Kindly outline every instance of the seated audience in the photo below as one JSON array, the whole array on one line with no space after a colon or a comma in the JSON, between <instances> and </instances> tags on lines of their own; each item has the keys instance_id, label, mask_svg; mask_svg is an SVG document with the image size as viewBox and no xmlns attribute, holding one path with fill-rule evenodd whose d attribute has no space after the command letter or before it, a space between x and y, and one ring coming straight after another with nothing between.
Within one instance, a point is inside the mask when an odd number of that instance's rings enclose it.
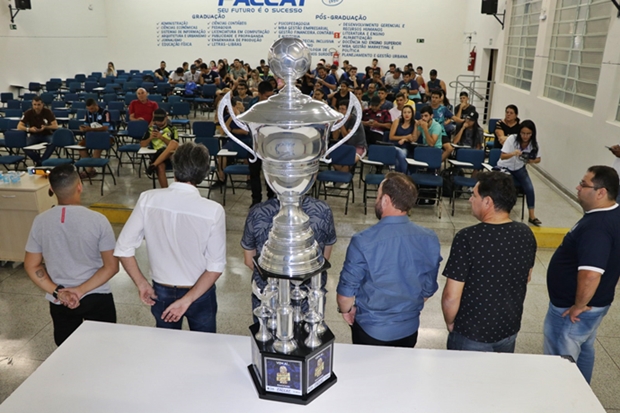
<instances>
[{"instance_id":1,"label":"seated audience","mask_svg":"<svg viewBox=\"0 0 620 413\"><path fill-rule=\"evenodd\" d=\"M476 108L469 103L469 96L466 91L462 91L459 95L460 104L456 106L454 113L456 118L454 123L461 124L465 121L465 118L469 113L476 112Z\"/></svg>"},{"instance_id":2,"label":"seated audience","mask_svg":"<svg viewBox=\"0 0 620 413\"><path fill-rule=\"evenodd\" d=\"M357 129L349 139L345 143L345 145L350 145L356 147L356 163L366 155L367 149L367 145L365 133L363 125L360 123ZM348 135L354 126L356 121L356 116L353 111L343 126L332 134L333 139L337 141ZM349 104L348 100L339 101L338 110L341 114L346 115ZM334 169L338 171L351 172L352 168L344 165L333 165Z\"/></svg>"},{"instance_id":3,"label":"seated audience","mask_svg":"<svg viewBox=\"0 0 620 413\"><path fill-rule=\"evenodd\" d=\"M501 149L506 140L508 136L519 133L520 128L519 124L520 120L518 117L518 110L517 106L511 104L506 107L505 111L505 115L504 119L497 122L496 127L494 132L495 136L494 144L494 148L499 148Z\"/></svg>"},{"instance_id":4,"label":"seated audience","mask_svg":"<svg viewBox=\"0 0 620 413\"><path fill-rule=\"evenodd\" d=\"M166 112L162 109L155 109L153 117L153 122L143 137L140 143L141 147L150 147L157 152L151 156L151 163L147 169L147 176L151 176L156 172L161 188L168 188L168 183L166 173L166 168L172 166L170 159L174 152L179 147L178 133L175 127L170 124Z\"/></svg>"},{"instance_id":5,"label":"seated audience","mask_svg":"<svg viewBox=\"0 0 620 413\"><path fill-rule=\"evenodd\" d=\"M478 123L479 116L477 112L473 111L467 113L463 122L457 126L455 134L452 140L453 145L466 146L475 149L481 149L484 138L484 132Z\"/></svg>"},{"instance_id":6,"label":"seated audience","mask_svg":"<svg viewBox=\"0 0 620 413\"><path fill-rule=\"evenodd\" d=\"M416 126L414 133L414 142L420 143L433 147L442 148L442 144L441 137L443 129L437 121L433 119L433 109L428 105L420 108L421 118L415 122Z\"/></svg>"},{"instance_id":7,"label":"seated audience","mask_svg":"<svg viewBox=\"0 0 620 413\"><path fill-rule=\"evenodd\" d=\"M85 115L84 124L79 127L80 131L85 132L91 132L108 131L112 129L110 114L107 109L99 107L99 106L96 100L91 98L86 101L86 108L87 110ZM81 179L96 176L97 172L91 167L80 173ZM94 150L90 156L91 158L100 158L101 156L102 150ZM85 149L79 151L81 157L86 159L89 155L86 149ZM85 146L86 142L83 138L79 143L80 145ZM114 142L113 138L111 137L111 142Z\"/></svg>"},{"instance_id":8,"label":"seated audience","mask_svg":"<svg viewBox=\"0 0 620 413\"><path fill-rule=\"evenodd\" d=\"M130 121L140 120L144 120L151 124L153 117L153 112L158 109L158 105L156 102L148 100L148 92L143 88L139 88L137 91L137 99L132 101L129 106Z\"/></svg>"},{"instance_id":9,"label":"seated audience","mask_svg":"<svg viewBox=\"0 0 620 413\"><path fill-rule=\"evenodd\" d=\"M390 129L391 125L391 120L388 110L381 110L381 100L377 95L370 100L369 108L363 111L362 123L365 129L365 132L368 145L371 145L383 141L384 133Z\"/></svg>"},{"instance_id":10,"label":"seated audience","mask_svg":"<svg viewBox=\"0 0 620 413\"><path fill-rule=\"evenodd\" d=\"M414 132L414 129L416 125L414 117L414 110L412 106L405 106L402 110L401 116L393 121L391 127L389 137L390 142L396 146L397 152L397 156L396 171L406 173L408 169L408 165L406 159L411 151L411 142L416 142L417 139Z\"/></svg>"},{"instance_id":11,"label":"seated audience","mask_svg":"<svg viewBox=\"0 0 620 413\"><path fill-rule=\"evenodd\" d=\"M167 81L169 78L170 74L171 73L166 70L166 63L165 61L161 61L160 66L158 69L156 69L154 73L156 78L160 80L161 81Z\"/></svg>"}]
</instances>

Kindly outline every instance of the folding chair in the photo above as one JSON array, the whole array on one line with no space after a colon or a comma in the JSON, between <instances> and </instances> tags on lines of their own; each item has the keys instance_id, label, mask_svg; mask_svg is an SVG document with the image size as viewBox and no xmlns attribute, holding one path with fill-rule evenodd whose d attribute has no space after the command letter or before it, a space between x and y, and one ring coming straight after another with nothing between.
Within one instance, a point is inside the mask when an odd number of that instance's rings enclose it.
<instances>
[{"instance_id":1,"label":"folding chair","mask_svg":"<svg viewBox=\"0 0 620 413\"><path fill-rule=\"evenodd\" d=\"M204 188L208 189L207 194L207 198L210 198L211 191L211 187L216 181L215 176L217 169L217 155L220 150L220 142L218 138L213 137L199 136L197 135L195 139L195 144L202 144L206 146L209 152L211 161L210 170L206 178L203 182L208 184L207 188L201 185L197 185L198 188ZM221 193L221 186L220 191Z\"/></svg>"},{"instance_id":2,"label":"folding chair","mask_svg":"<svg viewBox=\"0 0 620 413\"><path fill-rule=\"evenodd\" d=\"M418 200L433 200L438 210L438 218L441 218L441 201L443 185L443 178L438 174L441 167L442 159L442 149L431 147L419 147L415 149L413 160L407 159L409 165L417 166L418 170L410 176L418 188Z\"/></svg>"},{"instance_id":3,"label":"folding chair","mask_svg":"<svg viewBox=\"0 0 620 413\"><path fill-rule=\"evenodd\" d=\"M352 204L355 199L353 184L354 169L356 162L356 147L349 145L342 145L334 150L330 158L333 162L328 166L335 165L349 166L352 172L346 172L329 169L318 173L317 178L317 195L319 194L322 184L324 197L326 200L328 195L334 197L346 198L345 209L345 214L347 216L349 199L349 195L352 194ZM344 184L347 188L334 188L333 192L328 194L326 182L332 182L335 184ZM341 190L346 190L346 195L340 195Z\"/></svg>"},{"instance_id":4,"label":"folding chair","mask_svg":"<svg viewBox=\"0 0 620 413\"><path fill-rule=\"evenodd\" d=\"M247 182L246 179L234 181L232 176L249 176L250 172L249 165L246 163L237 163L235 164L229 165L224 169L225 181L222 204L225 205L226 201L226 196L228 185L228 181L230 181L230 185L234 195L235 193L235 184L243 183L244 186ZM232 142L234 148L229 153L234 153L234 159L239 162L247 161L249 158L249 153L243 148L235 142ZM239 184L236 188L242 188ZM218 154L222 152L221 150Z\"/></svg>"},{"instance_id":5,"label":"folding chair","mask_svg":"<svg viewBox=\"0 0 620 413\"><path fill-rule=\"evenodd\" d=\"M396 147L384 145L370 145L368 149L368 159L362 159L363 165L372 165L380 171L385 167L392 169L395 167L396 161ZM364 206L364 214L367 214L367 207L368 191L377 192L379 186L385 177L384 173L369 173L363 178L364 186L363 198ZM375 189L368 189L369 184L378 187Z\"/></svg>"},{"instance_id":6,"label":"folding chair","mask_svg":"<svg viewBox=\"0 0 620 413\"><path fill-rule=\"evenodd\" d=\"M101 168L101 194L103 197L103 189L105 181L106 171L106 167L112 177L115 186L117 182L109 165L109 158L111 145L110 140L110 134L107 132L87 132L85 136L85 148L87 151L100 150L105 153L105 158L103 152L101 158L95 158L89 157L80 159L75 163L76 169L83 168ZM88 179L91 185L93 180L89 175ZM93 179L96 181L100 179Z\"/></svg>"},{"instance_id":7,"label":"folding chair","mask_svg":"<svg viewBox=\"0 0 620 413\"><path fill-rule=\"evenodd\" d=\"M57 155L64 150L65 157L48 158L42 162L42 166L49 166L54 167L65 164L73 163L74 161L73 156L70 157L68 151L65 147L75 144L75 140L73 132L71 130L63 128L58 128L53 134L51 143L55 148Z\"/></svg>"},{"instance_id":8,"label":"folding chair","mask_svg":"<svg viewBox=\"0 0 620 413\"><path fill-rule=\"evenodd\" d=\"M24 159L26 159L25 155L20 155L24 150L23 148L27 146L27 134L25 131L13 130L8 130L4 132L4 145L9 154L4 156L0 156L0 165L4 166L6 170L9 170L8 165L14 165L14 170L17 171L20 163L24 165L25 170L27 166Z\"/></svg>"},{"instance_id":9,"label":"folding chair","mask_svg":"<svg viewBox=\"0 0 620 413\"><path fill-rule=\"evenodd\" d=\"M118 161L117 170L117 176L120 176L120 167L124 164L131 164L133 169L135 167L135 163L138 151L140 150L140 146L139 142L148 130L148 122L141 120L136 121L129 121L126 130L118 133L117 136L118 147L117 152ZM120 144L124 137L129 137L132 143ZM129 158L129 162L123 162L122 157L123 153L126 153ZM139 168L138 172L138 176L141 177L141 172Z\"/></svg>"},{"instance_id":10,"label":"folding chair","mask_svg":"<svg viewBox=\"0 0 620 413\"><path fill-rule=\"evenodd\" d=\"M453 167L463 170L470 170L473 176L474 171L479 171L483 168L482 164L484 160L484 150L470 149L459 149L457 153L457 160L448 159ZM472 176L467 177L458 175L453 177L453 190L451 196L452 217L454 216L455 206L455 201L457 197L464 193L469 193L476 184L478 180ZM467 190L462 189L467 187Z\"/></svg>"}]
</instances>

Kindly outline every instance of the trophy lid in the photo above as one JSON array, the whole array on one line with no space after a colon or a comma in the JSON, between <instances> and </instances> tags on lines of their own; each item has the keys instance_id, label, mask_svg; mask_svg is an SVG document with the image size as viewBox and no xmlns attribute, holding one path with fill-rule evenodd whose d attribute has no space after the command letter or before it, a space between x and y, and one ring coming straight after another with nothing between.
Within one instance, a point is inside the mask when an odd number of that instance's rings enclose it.
<instances>
[{"instance_id":1,"label":"trophy lid","mask_svg":"<svg viewBox=\"0 0 620 413\"><path fill-rule=\"evenodd\" d=\"M268 58L269 66L277 77L283 79L286 85L277 95L272 96L267 100L256 104L239 116L239 120L246 123L267 124L273 124L283 126L294 126L306 124L331 123L341 120L343 115L329 107L326 103L315 100L301 93L295 86L295 81L307 73L311 65L311 56L309 48L301 39L291 38L281 38L270 47Z\"/></svg>"}]
</instances>

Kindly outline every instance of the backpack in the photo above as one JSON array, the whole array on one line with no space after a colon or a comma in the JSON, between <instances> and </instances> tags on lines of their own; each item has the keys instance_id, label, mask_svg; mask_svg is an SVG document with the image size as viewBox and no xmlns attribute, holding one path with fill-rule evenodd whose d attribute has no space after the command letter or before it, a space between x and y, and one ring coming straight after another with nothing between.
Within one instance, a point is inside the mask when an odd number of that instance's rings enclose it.
<instances>
[{"instance_id":1,"label":"backpack","mask_svg":"<svg viewBox=\"0 0 620 413\"><path fill-rule=\"evenodd\" d=\"M194 82L188 82L185 86L184 95L187 96L194 96L198 88L197 84Z\"/></svg>"},{"instance_id":2,"label":"backpack","mask_svg":"<svg viewBox=\"0 0 620 413\"><path fill-rule=\"evenodd\" d=\"M451 198L454 190L455 189L453 180L455 176L464 176L462 169L452 166L445 169L440 172L440 176L443 178L443 183L442 196L445 197Z\"/></svg>"}]
</instances>

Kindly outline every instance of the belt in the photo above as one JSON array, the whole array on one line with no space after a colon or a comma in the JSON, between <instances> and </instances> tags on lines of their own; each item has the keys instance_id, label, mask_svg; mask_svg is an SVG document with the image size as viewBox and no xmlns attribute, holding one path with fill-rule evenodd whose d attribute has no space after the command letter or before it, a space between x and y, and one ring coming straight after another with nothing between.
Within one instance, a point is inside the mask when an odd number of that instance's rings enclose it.
<instances>
[{"instance_id":1,"label":"belt","mask_svg":"<svg viewBox=\"0 0 620 413\"><path fill-rule=\"evenodd\" d=\"M193 288L193 286L185 286L171 285L158 282L152 281L155 283L161 286L167 287L169 288L186 289L190 290L189 289Z\"/></svg>"}]
</instances>

